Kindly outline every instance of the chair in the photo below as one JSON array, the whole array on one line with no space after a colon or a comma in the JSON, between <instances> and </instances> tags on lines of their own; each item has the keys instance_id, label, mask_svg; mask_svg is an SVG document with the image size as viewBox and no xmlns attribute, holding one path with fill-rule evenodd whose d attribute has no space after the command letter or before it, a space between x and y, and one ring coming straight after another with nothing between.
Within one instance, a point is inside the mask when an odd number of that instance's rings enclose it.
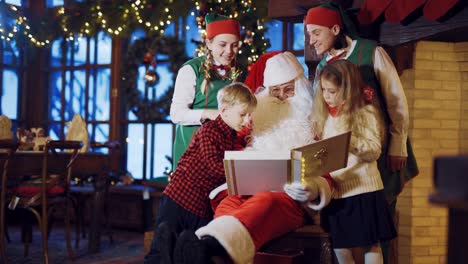
<instances>
[{"instance_id":1,"label":"chair","mask_svg":"<svg viewBox=\"0 0 468 264\"><path fill-rule=\"evenodd\" d=\"M2 177L1 186L1 195L0 202L1 200L0 211L0 240L1 238L0 244L1 256L4 263L7 259L6 256L6 251L4 238L6 233L5 232L5 216L6 194L6 176L8 171L9 165L9 161L16 151L19 145L19 143L11 139L2 139L0 142L0 150L6 150L6 155L5 159L2 159L3 165Z\"/></svg>"},{"instance_id":2,"label":"chair","mask_svg":"<svg viewBox=\"0 0 468 264\"><path fill-rule=\"evenodd\" d=\"M17 183L16 186L8 188L2 188L2 204L6 204L6 193L11 197L15 196L20 198L16 208L21 208L33 213L37 220L41 231L43 249L44 263L49 263L48 256L48 235L50 231L49 218L50 214L59 206L64 206L65 218L65 231L67 248L69 257L72 258L73 254L70 241L70 210L71 206L70 191L70 181L72 170L72 165L78 154L78 150L84 145L79 141L50 141L45 144L44 150L40 153L26 152L19 154L9 156L10 166L5 169L5 164L2 176L2 183L7 181L7 177ZM29 174L40 174L40 177L33 179L27 179L24 176ZM25 255L27 255L28 247L28 241L25 241ZM60 149L73 151L70 153L56 151ZM0 229L4 231L4 218L2 218L2 225ZM6 253L4 257L4 263L7 263ZM1 242L2 248L6 248L2 240Z\"/></svg>"},{"instance_id":3,"label":"chair","mask_svg":"<svg viewBox=\"0 0 468 264\"><path fill-rule=\"evenodd\" d=\"M118 152L120 145L118 141L109 141L111 142L101 143L93 142L90 144L90 148L95 151L101 149L108 149L109 153L109 168L103 168L103 172L98 175L87 175L90 176L95 176L92 188L83 184L72 186L72 192L76 200L74 206L77 213L76 226L76 234L82 233L81 234L82 239L86 237L85 226L85 216L84 207L86 198L91 196L93 200L93 208L94 212L100 212L101 207L103 212L103 219L98 219L95 221L89 221L92 223L99 223L98 227L91 224L90 228L99 229L102 222L104 219L105 232L109 237L110 243L113 243L112 231L111 230L109 218L109 210L108 205L110 180L112 176L109 172L117 166ZM91 252L96 252L99 247L99 240L91 239L89 247ZM75 248L79 247L79 235L76 235ZM97 217L102 214L90 213L91 217ZM86 181L86 179L81 179L80 183ZM92 245L91 240L94 241Z\"/></svg>"}]
</instances>

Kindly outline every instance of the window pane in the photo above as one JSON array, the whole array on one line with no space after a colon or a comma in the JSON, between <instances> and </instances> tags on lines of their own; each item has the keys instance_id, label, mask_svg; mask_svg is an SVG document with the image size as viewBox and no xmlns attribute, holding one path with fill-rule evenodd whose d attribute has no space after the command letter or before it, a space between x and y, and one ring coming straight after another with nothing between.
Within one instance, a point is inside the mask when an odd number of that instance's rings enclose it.
<instances>
[{"instance_id":1,"label":"window pane","mask_svg":"<svg viewBox=\"0 0 468 264\"><path fill-rule=\"evenodd\" d=\"M174 22L170 24L164 29L164 36L174 36L175 32L175 24Z\"/></svg>"},{"instance_id":2,"label":"window pane","mask_svg":"<svg viewBox=\"0 0 468 264\"><path fill-rule=\"evenodd\" d=\"M9 70L3 70L3 82L2 86L1 103L2 108L1 110L1 114L6 116L11 119L17 119L18 99L18 77L16 72Z\"/></svg>"},{"instance_id":3,"label":"window pane","mask_svg":"<svg viewBox=\"0 0 468 264\"><path fill-rule=\"evenodd\" d=\"M155 139L156 137L155 148L155 158L154 177L163 176L166 169L172 169L172 165L166 158L165 156L172 157L172 153L173 139L172 137L173 133L173 125L169 123L170 124L157 124L156 126Z\"/></svg>"},{"instance_id":4,"label":"window pane","mask_svg":"<svg viewBox=\"0 0 468 264\"><path fill-rule=\"evenodd\" d=\"M133 121L138 120L137 116L131 111L128 111L128 114L127 119Z\"/></svg>"},{"instance_id":5,"label":"window pane","mask_svg":"<svg viewBox=\"0 0 468 264\"><path fill-rule=\"evenodd\" d=\"M75 114L79 114L84 117L85 115L85 99L86 101L85 92L85 74L86 74L84 70L76 70L74 71L68 72L67 77L72 73L71 87L68 87L69 80L67 83L67 89L71 89L66 94L65 101L66 99L66 111L68 115L65 116L65 119L68 120L72 118Z\"/></svg>"},{"instance_id":6,"label":"window pane","mask_svg":"<svg viewBox=\"0 0 468 264\"><path fill-rule=\"evenodd\" d=\"M143 132L144 126L141 124L128 124L127 151L127 171L129 171L135 179L143 179L143 149L144 145L143 136Z\"/></svg>"},{"instance_id":7,"label":"window pane","mask_svg":"<svg viewBox=\"0 0 468 264\"><path fill-rule=\"evenodd\" d=\"M88 119L91 120L108 121L110 117L110 69L100 69L96 71L96 82L94 74L90 75L89 94L88 109L89 107L89 115Z\"/></svg>"},{"instance_id":8,"label":"window pane","mask_svg":"<svg viewBox=\"0 0 468 264\"><path fill-rule=\"evenodd\" d=\"M5 0L5 3L10 4L12 4L17 6L21 6L21 0Z\"/></svg>"},{"instance_id":9,"label":"window pane","mask_svg":"<svg viewBox=\"0 0 468 264\"><path fill-rule=\"evenodd\" d=\"M303 23L296 23L295 25L294 23L293 34L294 38L293 45L293 50L303 50L304 48L305 38L304 31L304 27Z\"/></svg>"},{"instance_id":10,"label":"window pane","mask_svg":"<svg viewBox=\"0 0 468 264\"><path fill-rule=\"evenodd\" d=\"M49 125L49 130L48 135L52 140L56 140L60 139L61 131L61 125L59 124L53 124Z\"/></svg>"},{"instance_id":11,"label":"window pane","mask_svg":"<svg viewBox=\"0 0 468 264\"><path fill-rule=\"evenodd\" d=\"M86 55L87 39L83 37L77 37L75 34L75 38L73 42L74 43L73 48L74 46L74 64L75 66L82 65L86 63Z\"/></svg>"},{"instance_id":12,"label":"window pane","mask_svg":"<svg viewBox=\"0 0 468 264\"><path fill-rule=\"evenodd\" d=\"M54 71L50 73L50 84L49 82L50 90L50 116L49 118L54 121L58 121L61 120L61 113L62 105L61 101L62 87L62 76L60 71Z\"/></svg>"},{"instance_id":13,"label":"window pane","mask_svg":"<svg viewBox=\"0 0 468 264\"><path fill-rule=\"evenodd\" d=\"M305 62L305 56L296 56L298 60L302 66L303 67L305 76L307 77L309 76L308 71L308 67Z\"/></svg>"},{"instance_id":14,"label":"window pane","mask_svg":"<svg viewBox=\"0 0 468 264\"><path fill-rule=\"evenodd\" d=\"M137 40L141 38L145 37L146 34L144 30L142 29L137 29L131 34L130 39L130 43L132 44Z\"/></svg>"},{"instance_id":15,"label":"window pane","mask_svg":"<svg viewBox=\"0 0 468 264\"><path fill-rule=\"evenodd\" d=\"M266 26L267 30L264 35L265 37L266 38L270 40L270 44L271 46L266 50L269 51L275 51L282 50L282 22L277 20L273 20L265 24L265 28Z\"/></svg>"},{"instance_id":16,"label":"window pane","mask_svg":"<svg viewBox=\"0 0 468 264\"><path fill-rule=\"evenodd\" d=\"M13 39L9 41L3 40L2 42L4 48L3 49L3 60L4 64L14 65L17 64L18 59L19 55L19 51L16 45L16 43Z\"/></svg>"},{"instance_id":17,"label":"window pane","mask_svg":"<svg viewBox=\"0 0 468 264\"><path fill-rule=\"evenodd\" d=\"M94 61L94 56L92 52L91 55L92 60L91 63L102 64L109 64L111 63L112 47L112 38L107 34L103 32L99 32L97 38L98 43L98 47L97 62ZM91 51L94 52L94 45L93 43L94 39L91 39L91 47L92 47Z\"/></svg>"},{"instance_id":18,"label":"window pane","mask_svg":"<svg viewBox=\"0 0 468 264\"><path fill-rule=\"evenodd\" d=\"M64 1L62 0L47 0L46 3L46 7L53 7L60 6L64 5Z\"/></svg>"},{"instance_id":19,"label":"window pane","mask_svg":"<svg viewBox=\"0 0 468 264\"><path fill-rule=\"evenodd\" d=\"M151 176L155 177L159 177L164 176L164 170L172 168L171 164L166 158L165 156L172 157L172 124L157 124L155 125L149 125L147 129L148 136L148 140L150 144L147 149L147 159L148 161L146 165L147 167L147 178L148 180ZM151 138L152 133L155 140L154 145L152 145ZM151 167L153 164L153 172L151 175ZM152 154L155 154L151 160Z\"/></svg>"},{"instance_id":20,"label":"window pane","mask_svg":"<svg viewBox=\"0 0 468 264\"><path fill-rule=\"evenodd\" d=\"M102 142L100 143L107 142L109 139L109 125L107 124L88 124L89 141L92 142Z\"/></svg>"},{"instance_id":21,"label":"window pane","mask_svg":"<svg viewBox=\"0 0 468 264\"><path fill-rule=\"evenodd\" d=\"M188 17L187 15L186 24L186 31L185 35L186 41L185 47L186 51L190 58L195 56L196 48L199 46L193 41L201 41L201 37L198 31L198 25L196 21L196 17L194 12L192 12Z\"/></svg>"},{"instance_id":22,"label":"window pane","mask_svg":"<svg viewBox=\"0 0 468 264\"><path fill-rule=\"evenodd\" d=\"M145 81L144 77L146 72L146 66L142 65L138 67L137 85L137 87L143 97L145 94Z\"/></svg>"},{"instance_id":23,"label":"window pane","mask_svg":"<svg viewBox=\"0 0 468 264\"><path fill-rule=\"evenodd\" d=\"M157 98L158 98L166 92L173 84L173 74L169 69L169 63L159 63L157 69L156 67L156 71L159 77L159 81L157 85L156 94Z\"/></svg>"},{"instance_id":24,"label":"window pane","mask_svg":"<svg viewBox=\"0 0 468 264\"><path fill-rule=\"evenodd\" d=\"M61 64L61 42L64 40L58 39L52 41L51 48L50 62L50 66L55 67L60 66Z\"/></svg>"}]
</instances>

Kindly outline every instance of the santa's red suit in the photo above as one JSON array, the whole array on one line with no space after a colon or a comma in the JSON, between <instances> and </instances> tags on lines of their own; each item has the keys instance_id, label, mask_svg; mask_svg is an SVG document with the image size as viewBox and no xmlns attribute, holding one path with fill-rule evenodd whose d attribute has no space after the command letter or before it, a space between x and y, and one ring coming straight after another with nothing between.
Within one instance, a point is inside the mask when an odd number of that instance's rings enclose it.
<instances>
[{"instance_id":1,"label":"santa's red suit","mask_svg":"<svg viewBox=\"0 0 468 264\"><path fill-rule=\"evenodd\" d=\"M293 200L288 194L281 192L263 192L250 196L243 197L236 195L227 196L225 185L213 190L210 196L215 212L214 220L196 231L197 237L210 236L216 238L230 256L234 263L252 263L256 251L268 241L285 234L304 225L305 217L304 205L315 210L319 210L328 204L331 198L332 190L332 179L328 176L316 177L304 190L311 192L311 198L304 203ZM294 56L288 52L284 52L267 59L263 82L266 89L257 94L258 104L253 116L253 127L250 135L249 144L246 150L252 149L265 151L274 150L289 150L313 142L309 118L312 110L312 99L310 82L304 77L302 67ZM285 83L295 79L295 95L283 102L269 95L267 87Z\"/></svg>"}]
</instances>

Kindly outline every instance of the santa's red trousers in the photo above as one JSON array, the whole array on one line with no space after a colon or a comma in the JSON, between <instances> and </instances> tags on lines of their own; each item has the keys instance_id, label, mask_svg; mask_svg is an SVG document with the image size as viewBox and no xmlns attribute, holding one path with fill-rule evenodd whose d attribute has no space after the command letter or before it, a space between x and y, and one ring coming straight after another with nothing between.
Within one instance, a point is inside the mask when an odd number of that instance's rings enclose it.
<instances>
[{"instance_id":1,"label":"santa's red trousers","mask_svg":"<svg viewBox=\"0 0 468 264\"><path fill-rule=\"evenodd\" d=\"M250 234L257 250L268 241L285 234L304 225L304 210L300 204L292 199L286 193L270 192L264 192L249 196L242 197L235 195L229 196L222 200L216 209L215 218L226 215L232 216L238 219L246 228Z\"/></svg>"}]
</instances>

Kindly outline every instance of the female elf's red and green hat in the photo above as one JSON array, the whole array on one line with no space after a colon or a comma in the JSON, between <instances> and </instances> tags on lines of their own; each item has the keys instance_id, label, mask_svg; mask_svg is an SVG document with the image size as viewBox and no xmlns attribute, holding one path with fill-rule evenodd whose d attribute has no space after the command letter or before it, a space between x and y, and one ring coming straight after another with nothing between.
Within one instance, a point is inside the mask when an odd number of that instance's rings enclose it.
<instances>
[{"instance_id":1,"label":"female elf's red and green hat","mask_svg":"<svg viewBox=\"0 0 468 264\"><path fill-rule=\"evenodd\" d=\"M206 35L207 39L211 39L217 35L222 34L231 34L235 35L240 38L240 25L237 20L228 18L228 17L212 13L210 13L205 16L206 28Z\"/></svg>"}]
</instances>

